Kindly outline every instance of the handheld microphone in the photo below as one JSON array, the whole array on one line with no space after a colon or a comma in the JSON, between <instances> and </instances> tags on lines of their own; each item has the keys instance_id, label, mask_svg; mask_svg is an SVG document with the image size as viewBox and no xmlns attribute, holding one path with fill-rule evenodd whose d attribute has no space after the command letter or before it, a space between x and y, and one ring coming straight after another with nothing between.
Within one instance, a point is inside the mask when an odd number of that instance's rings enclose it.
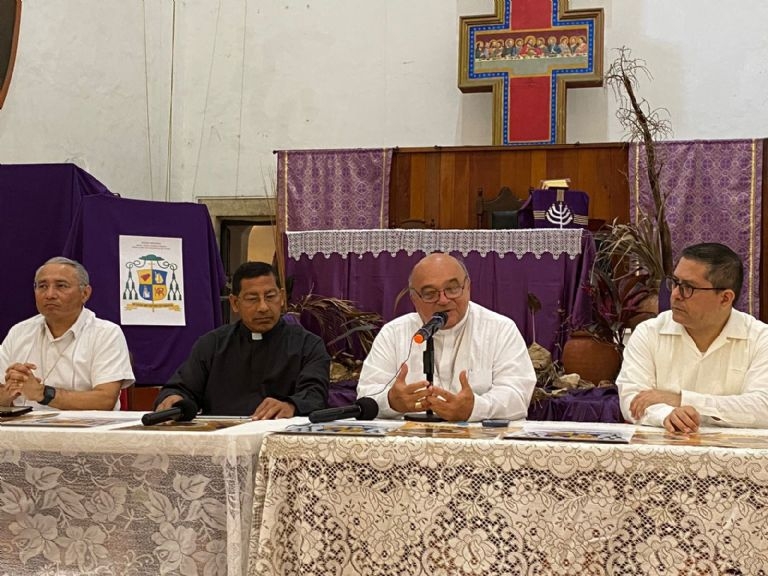
<instances>
[{"instance_id":1,"label":"handheld microphone","mask_svg":"<svg viewBox=\"0 0 768 576\"><path fill-rule=\"evenodd\" d=\"M416 333L413 338L413 341L420 344L431 338L437 330L441 329L445 325L448 316L446 312L438 312L433 315L431 319L422 326Z\"/></svg>"},{"instance_id":2,"label":"handheld microphone","mask_svg":"<svg viewBox=\"0 0 768 576\"><path fill-rule=\"evenodd\" d=\"M143 425L148 426L159 424L168 421L190 421L194 419L198 410L197 404L192 400L187 398L175 402L171 408L159 411L147 413L143 415L141 421Z\"/></svg>"},{"instance_id":3,"label":"handheld microphone","mask_svg":"<svg viewBox=\"0 0 768 576\"><path fill-rule=\"evenodd\" d=\"M348 418L355 418L359 420L374 420L378 414L379 408L377 402L371 398L363 397L356 400L355 404L348 406L316 410L309 414L309 420L313 423L321 423Z\"/></svg>"}]
</instances>

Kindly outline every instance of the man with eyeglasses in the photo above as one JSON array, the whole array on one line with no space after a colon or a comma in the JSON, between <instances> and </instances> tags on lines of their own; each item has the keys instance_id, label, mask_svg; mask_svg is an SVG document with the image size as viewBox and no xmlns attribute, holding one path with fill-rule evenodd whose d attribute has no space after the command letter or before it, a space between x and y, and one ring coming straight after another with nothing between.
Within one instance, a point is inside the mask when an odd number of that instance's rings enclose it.
<instances>
[{"instance_id":1,"label":"man with eyeglasses","mask_svg":"<svg viewBox=\"0 0 768 576\"><path fill-rule=\"evenodd\" d=\"M207 415L239 415L262 419L288 418L326 407L330 373L330 359L321 338L298 325L287 323L281 315L286 295L278 283L277 272L265 262L246 262L238 267L233 276L230 306L240 317L239 321L218 328L202 336L194 345L190 355L160 392L155 402L157 411L169 408L182 399L191 399Z\"/></svg>"},{"instance_id":2,"label":"man with eyeglasses","mask_svg":"<svg viewBox=\"0 0 768 576\"><path fill-rule=\"evenodd\" d=\"M37 409L80 410L108 410L119 409L119 395L121 388L130 386L134 381L127 344L119 325L96 317L92 311L84 307L92 292L87 271L79 262L63 257L53 257L46 262L36 271L34 285L35 301L39 314L15 325L10 329L0 350L0 374L3 378L3 384L0 388L0 405L30 405Z\"/></svg>"},{"instance_id":3,"label":"man with eyeglasses","mask_svg":"<svg viewBox=\"0 0 768 576\"><path fill-rule=\"evenodd\" d=\"M516 419L525 417L536 380L534 370L523 338L512 320L470 301L471 280L463 263L448 254L432 253L415 264L409 279L409 290L416 312L399 317L382 327L363 366L358 387L358 397L368 396L378 401L380 418L394 418L410 412L420 412L429 409L446 421L476 421L493 418ZM423 356L426 344L413 343L413 335L438 312L447 313L447 319L443 327L433 335L434 353L433 386L428 388L424 373Z\"/></svg>"},{"instance_id":4,"label":"man with eyeglasses","mask_svg":"<svg viewBox=\"0 0 768 576\"><path fill-rule=\"evenodd\" d=\"M662 427L671 432L696 432L702 424L738 427L768 427L768 325L732 307L743 289L743 266L740 257L726 246L718 243L702 243L685 248L672 276L666 280L671 291L670 310L638 325L627 343L622 368L617 380L624 418L636 423Z\"/></svg>"}]
</instances>

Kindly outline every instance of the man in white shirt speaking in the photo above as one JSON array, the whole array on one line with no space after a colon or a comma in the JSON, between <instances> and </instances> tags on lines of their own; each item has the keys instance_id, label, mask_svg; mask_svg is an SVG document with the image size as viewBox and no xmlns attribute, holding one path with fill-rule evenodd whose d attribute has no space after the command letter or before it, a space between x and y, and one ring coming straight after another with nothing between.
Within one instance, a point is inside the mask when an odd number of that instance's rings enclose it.
<instances>
[{"instance_id":1,"label":"man in white shirt speaking","mask_svg":"<svg viewBox=\"0 0 768 576\"><path fill-rule=\"evenodd\" d=\"M358 397L370 397L378 402L380 418L394 418L409 412L420 412L429 409L442 419L449 421L477 421L485 419L517 419L525 417L536 380L535 373L524 340L513 320L470 301L470 279L464 264L448 254L432 253L422 259L414 266L409 279L409 290L416 312L399 317L383 326L376 338L362 368L358 386ZM437 314L444 314L441 328L434 333L434 386L428 387L425 379L424 360L425 343L414 342L414 333Z\"/></svg>"},{"instance_id":2,"label":"man in white shirt speaking","mask_svg":"<svg viewBox=\"0 0 768 576\"><path fill-rule=\"evenodd\" d=\"M738 255L725 245L717 243L701 243L684 249L672 276L666 280L670 290L670 310L640 324L633 333L624 352L623 366L617 379L623 416L633 423L662 427L671 432L696 432L701 425L768 428L768 326L748 314L733 309L734 302L739 298L743 281L743 265Z\"/></svg>"}]
</instances>

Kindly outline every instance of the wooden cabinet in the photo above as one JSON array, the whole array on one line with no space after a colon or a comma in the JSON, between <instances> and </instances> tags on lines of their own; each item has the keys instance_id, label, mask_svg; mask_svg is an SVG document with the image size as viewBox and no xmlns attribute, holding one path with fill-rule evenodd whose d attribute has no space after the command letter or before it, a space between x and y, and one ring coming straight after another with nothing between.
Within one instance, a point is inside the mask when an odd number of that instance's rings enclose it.
<instances>
[{"instance_id":1,"label":"wooden cabinet","mask_svg":"<svg viewBox=\"0 0 768 576\"><path fill-rule=\"evenodd\" d=\"M476 204L478 190L482 189L485 198L494 198L504 186L509 187L517 197L526 198L531 187L536 187L542 179L571 178L571 188L587 192L590 197L590 218L610 221L615 217L627 222L629 215L628 160L627 145L619 143L604 144L562 145L535 147L464 147L398 148L393 155L390 189L390 221L394 223L407 219L434 220L438 229L467 229L477 227Z\"/></svg>"}]
</instances>

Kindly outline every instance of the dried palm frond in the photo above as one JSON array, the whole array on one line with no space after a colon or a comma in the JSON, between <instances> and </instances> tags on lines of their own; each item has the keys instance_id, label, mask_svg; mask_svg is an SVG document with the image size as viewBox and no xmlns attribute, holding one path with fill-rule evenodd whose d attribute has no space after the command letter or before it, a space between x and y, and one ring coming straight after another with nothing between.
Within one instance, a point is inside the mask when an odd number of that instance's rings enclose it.
<instances>
[{"instance_id":1,"label":"dried palm frond","mask_svg":"<svg viewBox=\"0 0 768 576\"><path fill-rule=\"evenodd\" d=\"M383 323L383 319L379 314L360 310L354 302L340 298L321 296L310 293L287 305L287 313L292 315L309 330L318 334L324 341L331 357L335 359L365 357L369 352L376 334Z\"/></svg>"},{"instance_id":2,"label":"dried palm frond","mask_svg":"<svg viewBox=\"0 0 768 576\"><path fill-rule=\"evenodd\" d=\"M652 220L643 216L636 224L623 224L616 221L596 234L595 239L598 247L595 264L603 269L610 270L617 281L639 273L647 275L647 285L656 292L665 276L661 241L656 225Z\"/></svg>"}]
</instances>

